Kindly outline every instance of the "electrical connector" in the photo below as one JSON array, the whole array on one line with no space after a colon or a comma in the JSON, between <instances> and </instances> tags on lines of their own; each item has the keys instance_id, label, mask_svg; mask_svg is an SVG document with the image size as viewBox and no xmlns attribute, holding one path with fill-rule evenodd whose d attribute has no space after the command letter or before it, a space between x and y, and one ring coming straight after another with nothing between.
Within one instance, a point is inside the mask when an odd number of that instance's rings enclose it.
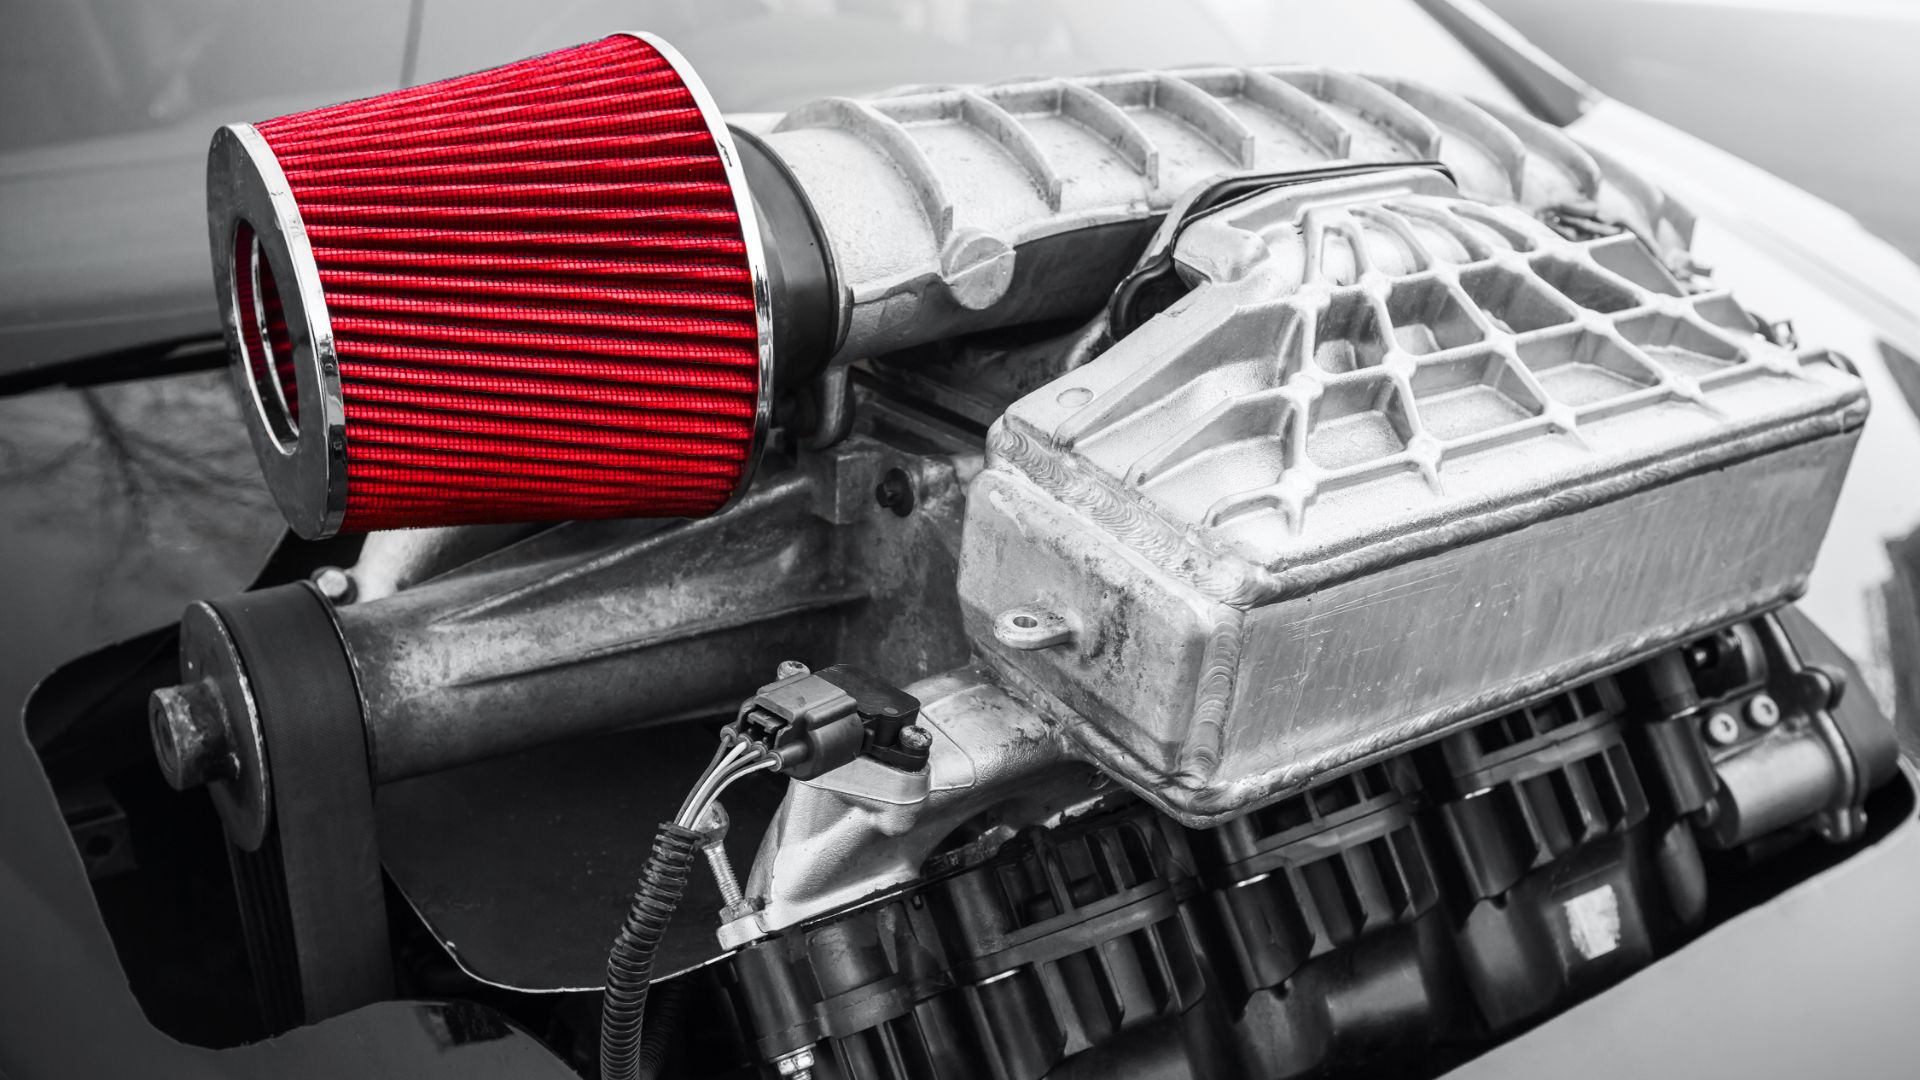
<instances>
[{"instance_id":1,"label":"electrical connector","mask_svg":"<svg viewBox=\"0 0 1920 1080\"><path fill-rule=\"evenodd\" d=\"M916 736L901 737L917 720L920 704L916 698L852 665L837 665L814 672L799 671L765 687L743 704L734 723L722 734L725 741L751 743L770 751L779 763L774 768L798 780L812 779L847 764L863 753L895 768L913 772L925 767L930 740Z\"/></svg>"},{"instance_id":2,"label":"electrical connector","mask_svg":"<svg viewBox=\"0 0 1920 1080\"><path fill-rule=\"evenodd\" d=\"M915 771L926 768L931 736L915 724L920 701L856 667L837 665L816 673L791 660L779 666L780 677L743 704L735 721L723 729L718 750L689 793L673 820L661 825L626 920L609 955L602 1009L601 1059L603 1076L638 1076L641 1028L657 945L683 895L695 852L704 851L726 904L722 918L739 921L755 913L752 901L742 895L722 845L728 824L718 798L732 784L756 772L777 771L805 781L840 767L865 753L892 767Z\"/></svg>"}]
</instances>

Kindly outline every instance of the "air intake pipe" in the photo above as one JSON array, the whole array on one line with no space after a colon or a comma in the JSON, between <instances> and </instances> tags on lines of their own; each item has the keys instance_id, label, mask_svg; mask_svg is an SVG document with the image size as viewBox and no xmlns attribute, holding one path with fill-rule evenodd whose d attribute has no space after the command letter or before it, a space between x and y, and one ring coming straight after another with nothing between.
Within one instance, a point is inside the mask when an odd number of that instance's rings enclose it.
<instances>
[{"instance_id":1,"label":"air intake pipe","mask_svg":"<svg viewBox=\"0 0 1920 1080\"><path fill-rule=\"evenodd\" d=\"M253 439L276 500L301 536L413 526L632 516L703 516L725 505L748 483L779 392L828 365L976 330L1097 313L1180 195L1222 172L1295 172L1332 163L1441 159L1471 197L1538 208L1581 205L1666 247L1682 247L1689 222L1657 192L1543 124L1415 84L1307 67L1199 68L916 90L869 100L821 99L780 117L743 116L730 128L686 62L650 35L620 35L487 71L216 133L209 158L209 215L218 298Z\"/></svg>"}]
</instances>

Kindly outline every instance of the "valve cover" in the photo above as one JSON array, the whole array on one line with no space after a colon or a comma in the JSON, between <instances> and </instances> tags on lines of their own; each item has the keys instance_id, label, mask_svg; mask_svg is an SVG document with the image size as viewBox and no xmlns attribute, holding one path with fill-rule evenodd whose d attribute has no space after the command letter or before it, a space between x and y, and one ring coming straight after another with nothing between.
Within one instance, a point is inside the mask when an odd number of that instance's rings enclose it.
<instances>
[{"instance_id":1,"label":"valve cover","mask_svg":"<svg viewBox=\"0 0 1920 1080\"><path fill-rule=\"evenodd\" d=\"M1791 598L1803 589L1868 406L1862 384L1838 358L1775 346L1730 295L1682 286L1634 233L1570 240L1519 208L1466 200L1439 171L1407 169L1285 188L1241 200L1185 225L1171 253L1189 293L1098 358L1015 403L989 434L988 465L972 487L960 586L970 634L1014 685L1050 707L1079 748L1164 809L1192 825L1208 825L1342 771Z\"/></svg>"}]
</instances>

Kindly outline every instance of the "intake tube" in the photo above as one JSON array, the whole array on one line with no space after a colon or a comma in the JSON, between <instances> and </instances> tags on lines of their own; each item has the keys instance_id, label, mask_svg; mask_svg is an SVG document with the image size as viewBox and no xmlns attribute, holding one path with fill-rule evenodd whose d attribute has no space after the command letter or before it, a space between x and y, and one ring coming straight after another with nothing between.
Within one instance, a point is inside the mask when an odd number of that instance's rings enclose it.
<instances>
[{"instance_id":1,"label":"intake tube","mask_svg":"<svg viewBox=\"0 0 1920 1080\"><path fill-rule=\"evenodd\" d=\"M1685 236L1686 220L1659 192L1545 125L1418 84L1291 66L1129 72L813 101L781 117L724 117L689 64L660 38L624 34L480 72L358 101L218 130L209 151L208 214L216 293L252 440L277 503L300 535L441 525L713 514L746 489L769 431L775 396L835 363L992 328L1095 315L1182 195L1221 173L1287 173L1333 165L1440 159L1471 198L1532 208L1586 205L1658 242Z\"/></svg>"}]
</instances>

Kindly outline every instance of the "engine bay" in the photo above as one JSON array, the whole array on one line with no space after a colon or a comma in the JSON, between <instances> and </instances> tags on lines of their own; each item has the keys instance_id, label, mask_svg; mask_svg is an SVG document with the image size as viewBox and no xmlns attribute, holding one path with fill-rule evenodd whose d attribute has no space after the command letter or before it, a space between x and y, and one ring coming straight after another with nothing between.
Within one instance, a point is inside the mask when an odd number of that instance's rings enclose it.
<instances>
[{"instance_id":1,"label":"engine bay","mask_svg":"<svg viewBox=\"0 0 1920 1080\"><path fill-rule=\"evenodd\" d=\"M1849 361L1748 310L1688 255L1691 216L1647 181L1545 122L1405 80L1300 66L1124 72L821 100L779 116L722 117L684 59L659 39L631 34L392 95L220 130L209 158L209 229L236 389L272 493L299 539L255 591L195 603L129 686L148 688L141 827L186 854L99 879L201 898L192 936L228 942L192 961L104 899L137 988L249 1003L250 1018L180 1036L243 1042L400 997L476 1002L524 1028L582 1075L870 1078L1434 1076L1605 989L1868 844L1913 812L1891 727L1843 653L1797 610L1869 405Z\"/></svg>"}]
</instances>

